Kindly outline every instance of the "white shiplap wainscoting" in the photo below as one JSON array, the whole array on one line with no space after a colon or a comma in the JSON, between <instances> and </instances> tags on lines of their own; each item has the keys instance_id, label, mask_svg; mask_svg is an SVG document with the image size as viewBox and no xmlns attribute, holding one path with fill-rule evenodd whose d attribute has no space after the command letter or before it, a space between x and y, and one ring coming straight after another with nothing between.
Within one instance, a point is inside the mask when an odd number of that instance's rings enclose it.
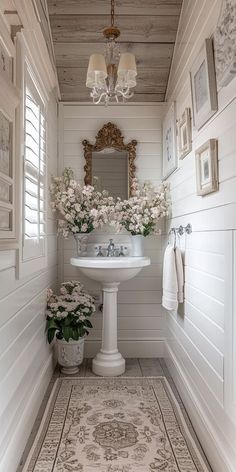
<instances>
[{"instance_id":1,"label":"white shiplap wainscoting","mask_svg":"<svg viewBox=\"0 0 236 472\"><path fill-rule=\"evenodd\" d=\"M0 390L1 394L0 409L0 472L15 472L32 427L44 394L53 372L52 349L47 345L45 331L46 288L52 286L56 286L57 280L57 245L56 224L49 205L48 211L47 225L48 264L46 269L25 278L17 279L17 258L15 249L0 251L0 367ZM57 102L52 94L48 108L48 115L47 172L48 176L57 173Z\"/></svg>"},{"instance_id":2,"label":"white shiplap wainscoting","mask_svg":"<svg viewBox=\"0 0 236 472\"><path fill-rule=\"evenodd\" d=\"M193 129L193 151L179 163L179 168L170 177L172 201L172 217L168 223L168 227L192 223L193 233L182 237L180 242L185 260L185 301L177 313L167 313L167 331L166 356L169 368L179 389L199 438L215 472L234 472L236 468L236 368L235 345L236 339L235 322L233 318L235 286L235 251L236 207L236 140L236 78L229 85L218 92L219 110L199 132ZM173 60L167 96L169 102L176 101L178 119L186 107L191 107L191 97L189 71L203 43L204 39L212 35L217 22L221 1L215 0L184 1L176 48ZM218 138L219 166L219 191L203 197L196 196L195 150L210 138Z\"/></svg>"},{"instance_id":3,"label":"white shiplap wainscoting","mask_svg":"<svg viewBox=\"0 0 236 472\"><path fill-rule=\"evenodd\" d=\"M60 123L60 169L70 166L74 171L76 179L83 185L84 173L84 162L82 140L87 139L94 143L96 134L104 124L110 121L118 126L123 134L125 143L133 139L138 140L136 161L137 171L137 176L141 182L148 180L158 186L161 178L161 158L162 136L161 128L163 105L142 105L110 106L106 108L102 106L82 105L65 103L60 105L59 119ZM120 286L118 297L118 337L119 347L123 355L127 357L150 357L163 355L164 323L163 309L161 305L161 274L162 268L161 237L152 235L145 240L145 255L150 256L152 261L151 266L142 270L138 276ZM100 292L100 285L86 278L74 267L70 266L70 257L75 255L75 241L71 238L66 241L61 241L60 260L60 280L78 279L85 284L89 291L96 294ZM86 356L93 356L100 347L101 337L102 316L99 311L93 318L94 328L86 341ZM115 235L108 229L102 233L91 233L90 242L95 245L98 241L109 243L109 237L113 237L114 241L129 244L129 237L125 235Z\"/></svg>"}]
</instances>

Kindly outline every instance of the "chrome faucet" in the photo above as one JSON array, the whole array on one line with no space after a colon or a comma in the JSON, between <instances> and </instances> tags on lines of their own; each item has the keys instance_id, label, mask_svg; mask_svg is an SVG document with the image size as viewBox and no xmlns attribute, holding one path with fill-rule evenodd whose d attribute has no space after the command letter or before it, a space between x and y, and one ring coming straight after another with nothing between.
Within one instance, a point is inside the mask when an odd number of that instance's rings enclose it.
<instances>
[{"instance_id":1,"label":"chrome faucet","mask_svg":"<svg viewBox=\"0 0 236 472\"><path fill-rule=\"evenodd\" d=\"M111 240L110 238L109 243L109 244L107 248L107 256L109 257L113 257L115 253L115 246L112 238Z\"/></svg>"},{"instance_id":2,"label":"chrome faucet","mask_svg":"<svg viewBox=\"0 0 236 472\"><path fill-rule=\"evenodd\" d=\"M125 257L123 256L125 256L124 251L124 247L122 244L120 247L119 256Z\"/></svg>"}]
</instances>

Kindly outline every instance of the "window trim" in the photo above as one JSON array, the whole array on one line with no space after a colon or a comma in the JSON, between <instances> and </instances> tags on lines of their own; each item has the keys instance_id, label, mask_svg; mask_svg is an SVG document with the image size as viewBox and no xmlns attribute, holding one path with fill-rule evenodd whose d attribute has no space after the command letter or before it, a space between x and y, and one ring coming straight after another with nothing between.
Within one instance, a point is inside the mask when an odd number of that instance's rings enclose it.
<instances>
[{"instance_id":1,"label":"window trim","mask_svg":"<svg viewBox=\"0 0 236 472\"><path fill-rule=\"evenodd\" d=\"M32 57L25 38L23 32L17 34L16 43L16 78L18 87L21 91L21 96L20 105L17 111L17 143L19 156L17 170L18 179L17 194L19 195L18 214L18 237L20 242L17 257L17 277L20 278L27 276L40 271L46 268L48 259L47 230L47 214L48 194L47 189L48 185L47 166L47 137L46 140L46 155L45 178L45 233L44 254L30 259L24 259L23 254L24 228L24 166L25 162L24 155L25 148L24 139L24 115L26 70L29 75L44 106L45 113L45 117L47 117L49 96ZM47 120L46 120L46 137L48 129Z\"/></svg>"}]
</instances>

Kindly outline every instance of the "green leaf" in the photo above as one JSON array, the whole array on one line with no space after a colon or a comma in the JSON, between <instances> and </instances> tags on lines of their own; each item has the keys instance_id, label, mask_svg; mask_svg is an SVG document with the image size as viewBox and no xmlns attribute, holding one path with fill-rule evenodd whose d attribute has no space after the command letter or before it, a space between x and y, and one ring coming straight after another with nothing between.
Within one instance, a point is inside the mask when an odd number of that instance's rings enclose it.
<instances>
[{"instance_id":1,"label":"green leaf","mask_svg":"<svg viewBox=\"0 0 236 472\"><path fill-rule=\"evenodd\" d=\"M56 322L53 318L51 318L47 320L46 325L46 330L48 330L52 328L53 328L57 329L58 327L57 323Z\"/></svg>"},{"instance_id":2,"label":"green leaf","mask_svg":"<svg viewBox=\"0 0 236 472\"><path fill-rule=\"evenodd\" d=\"M85 326L89 328L92 328L93 327L91 322L89 321L91 320L86 319L86 321L85 319L83 323L84 325Z\"/></svg>"},{"instance_id":3,"label":"green leaf","mask_svg":"<svg viewBox=\"0 0 236 472\"><path fill-rule=\"evenodd\" d=\"M53 328L49 329L48 328L47 335L48 342L50 345L53 340L57 329Z\"/></svg>"},{"instance_id":4,"label":"green leaf","mask_svg":"<svg viewBox=\"0 0 236 472\"><path fill-rule=\"evenodd\" d=\"M74 340L78 340L79 338L79 334L78 329L73 329L73 338Z\"/></svg>"},{"instance_id":5,"label":"green leaf","mask_svg":"<svg viewBox=\"0 0 236 472\"><path fill-rule=\"evenodd\" d=\"M63 338L68 342L71 336L71 328L69 327L63 326L62 329Z\"/></svg>"},{"instance_id":6,"label":"green leaf","mask_svg":"<svg viewBox=\"0 0 236 472\"><path fill-rule=\"evenodd\" d=\"M72 321L70 316L68 314L68 317L64 319L63 324L64 322L64 326L69 326L70 325Z\"/></svg>"}]
</instances>

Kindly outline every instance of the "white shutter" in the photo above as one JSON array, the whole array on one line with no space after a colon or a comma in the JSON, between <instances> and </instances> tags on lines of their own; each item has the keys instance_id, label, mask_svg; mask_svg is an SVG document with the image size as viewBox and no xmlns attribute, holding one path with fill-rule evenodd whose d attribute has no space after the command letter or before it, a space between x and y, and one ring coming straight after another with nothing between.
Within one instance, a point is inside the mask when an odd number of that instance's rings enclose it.
<instances>
[{"instance_id":1,"label":"white shutter","mask_svg":"<svg viewBox=\"0 0 236 472\"><path fill-rule=\"evenodd\" d=\"M25 72L25 90L24 113L24 215L23 244L23 260L26 260L45 256L45 236L46 230L45 226L46 212L45 204L46 198L45 189L46 179L46 128L45 109L44 104L28 71Z\"/></svg>"}]
</instances>

